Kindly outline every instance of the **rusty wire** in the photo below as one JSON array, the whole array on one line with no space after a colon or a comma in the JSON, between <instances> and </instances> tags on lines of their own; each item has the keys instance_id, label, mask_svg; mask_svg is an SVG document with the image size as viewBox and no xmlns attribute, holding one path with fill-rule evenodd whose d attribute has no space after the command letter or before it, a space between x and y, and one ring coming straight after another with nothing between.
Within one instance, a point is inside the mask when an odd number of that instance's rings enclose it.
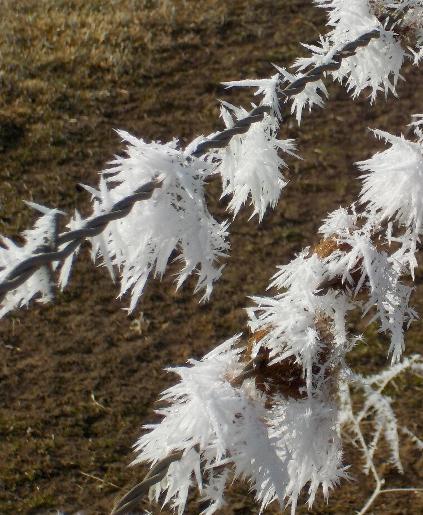
<instances>
[{"instance_id":1,"label":"rusty wire","mask_svg":"<svg viewBox=\"0 0 423 515\"><path fill-rule=\"evenodd\" d=\"M150 199L154 191L163 184L160 180L153 180L142 186L131 195L118 201L109 211L86 219L83 227L60 234L56 239L54 248L40 248L29 257L15 265L0 283L0 302L7 293L14 290L28 280L39 268L47 266L51 267L54 263L63 261L69 256L82 244L84 240L100 234L111 221L121 219L127 216L137 201ZM279 91L278 97L281 107L289 99L303 91L307 84L315 82L323 78L326 72L334 71L340 68L342 60L355 54L356 50L367 45L372 40L380 36L379 30L375 29L346 44L342 49L335 53L330 62L315 67L298 78ZM255 123L262 121L265 115L271 113L271 106L263 105L253 109L247 116L236 121L233 127L220 131L209 138L199 143L195 150L190 155L194 157L199 157L206 154L209 150L222 148L226 146L235 135L243 134ZM68 244L59 250L63 244Z\"/></svg>"}]
</instances>

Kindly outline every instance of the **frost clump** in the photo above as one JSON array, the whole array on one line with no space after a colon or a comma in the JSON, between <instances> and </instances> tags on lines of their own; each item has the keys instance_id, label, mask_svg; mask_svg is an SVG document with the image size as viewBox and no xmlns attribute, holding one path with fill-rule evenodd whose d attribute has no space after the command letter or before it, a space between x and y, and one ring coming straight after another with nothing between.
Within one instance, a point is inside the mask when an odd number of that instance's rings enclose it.
<instances>
[{"instance_id":1,"label":"frost clump","mask_svg":"<svg viewBox=\"0 0 423 515\"><path fill-rule=\"evenodd\" d=\"M221 276L222 267L218 260L226 255L229 245L227 241L227 222L216 222L208 210L205 199L204 182L212 167L202 159L186 156L175 141L166 144L146 142L121 131L120 135L127 143L127 156L116 158L111 167L103 173L99 191L94 193L94 216L109 212L114 204L136 192L151 181L156 180L161 181L161 187L156 189L152 198L136 203L125 217L109 223L103 232L92 239L94 257L101 257L113 275L113 266L121 272L121 295L128 291L132 294L130 311L134 309L150 275L161 277L173 256L181 264L177 281L178 288L192 272L199 276L195 290L203 290L203 300L210 296L214 282Z\"/></svg>"},{"instance_id":2,"label":"frost clump","mask_svg":"<svg viewBox=\"0 0 423 515\"><path fill-rule=\"evenodd\" d=\"M12 281L21 274L14 274L16 265L42 251L53 250L57 227L57 217L64 213L56 209L50 209L31 202L26 203L31 207L43 214L36 222L33 229L24 231L23 236L26 244L19 246L8 238L2 236L0 248L0 283ZM32 272L30 269L21 271L25 275L26 270L28 276L23 283L12 290L6 293L4 297L0 295L0 318L13 309L27 306L33 298L37 298L37 302L46 303L52 300L54 280L49 266L43 266Z\"/></svg>"},{"instance_id":3,"label":"frost clump","mask_svg":"<svg viewBox=\"0 0 423 515\"><path fill-rule=\"evenodd\" d=\"M222 196L228 195L232 197L227 208L235 215L239 212L240 208L250 199L253 209L252 216L257 215L260 221L269 207L273 208L277 203L281 193L288 182L280 171L288 166L280 154L295 155L295 145L293 140L281 140L277 138L279 124L276 116L265 114L263 120L252 124L244 134L234 136L224 149L215 152L220 162L216 171L221 174L223 189ZM224 102L222 106L221 114L227 128L232 128L235 122L247 116L247 111ZM242 81L233 85L243 85ZM264 99L271 95L265 94Z\"/></svg>"},{"instance_id":4,"label":"frost clump","mask_svg":"<svg viewBox=\"0 0 423 515\"><path fill-rule=\"evenodd\" d=\"M390 29L377 18L368 0L314 0L317 5L328 10L328 24L332 29L325 37L321 38L320 46L306 46L313 52L311 57L298 59L295 65L300 71L311 65L316 66L331 62L333 55L347 44L365 34L377 30L380 36L373 38L364 48L358 48L354 55L342 59L339 69L331 72L332 77L340 82L346 81L347 88L352 92L353 97L357 97L365 88L370 88L370 100L374 101L378 92L383 91L386 95L389 91L395 94L396 83L400 77L400 70L404 61L406 53L400 42L397 40L394 29Z\"/></svg>"},{"instance_id":5,"label":"frost clump","mask_svg":"<svg viewBox=\"0 0 423 515\"><path fill-rule=\"evenodd\" d=\"M190 366L173 369L180 377L180 382L163 393L162 399L170 405L158 411L163 418L162 423L146 427L151 431L141 437L136 444L137 458L135 462L147 461L154 464L175 450L183 450L181 459L171 465L163 481L153 487L152 494L157 501L162 490L166 492L164 503L170 503L182 515L186 503L189 487L196 484L203 498L209 505L202 513L211 515L224 505L224 487L237 477L249 481L262 510L275 499L283 509L290 502L294 514L300 491L308 484L309 504L313 503L317 490L321 485L324 495L345 475L339 438L336 433L337 407L322 396L297 400L279 395L270 399L256 388L253 380L244 381L241 387L235 387L231 382L242 370L241 354L243 349L238 346L239 337L234 337L218 347L200 361L190 360Z\"/></svg>"},{"instance_id":6,"label":"frost clump","mask_svg":"<svg viewBox=\"0 0 423 515\"><path fill-rule=\"evenodd\" d=\"M412 227L417 234L421 234L423 227L423 148L421 142L413 142L406 139L402 136L398 137L383 131L375 130L375 134L387 142L390 146L387 150L376 154L371 158L358 163L359 169L366 173L362 176L363 184L360 199L361 203L366 205L370 216L376 221L392 220L404 226Z\"/></svg>"}]
</instances>

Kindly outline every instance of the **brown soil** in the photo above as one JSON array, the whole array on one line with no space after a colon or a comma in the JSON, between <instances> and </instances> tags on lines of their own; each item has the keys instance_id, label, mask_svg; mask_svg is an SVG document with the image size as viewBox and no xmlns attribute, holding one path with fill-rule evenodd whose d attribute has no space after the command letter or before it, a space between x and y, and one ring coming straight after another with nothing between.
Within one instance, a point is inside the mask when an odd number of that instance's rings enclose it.
<instances>
[{"instance_id":1,"label":"brown soil","mask_svg":"<svg viewBox=\"0 0 423 515\"><path fill-rule=\"evenodd\" d=\"M200 357L216 344L244 328L249 295L264 293L276 265L287 261L304 246L317 243L316 227L328 211L350 202L359 189L354 161L367 158L380 145L367 133L367 126L394 131L404 130L411 113L421 112L421 70L407 68L399 88L400 100L380 97L373 107L363 97L354 103L340 86L331 85L327 108L306 114L300 129L289 119L282 128L282 136L296 138L303 161L290 160L290 183L277 209L267 215L262 224L248 220L249 208L231 225L231 257L208 305L199 305L189 284L175 294L172 276L150 284L135 315L128 318L106 271L91 264L87 251L80 256L67 291L58 294L54 305L32 307L13 313L0 323L1 388L0 514L53 513L55 509L92 514L107 514L115 497L140 480L146 470L127 467L132 458L131 447L145 423L155 420L154 407L159 393L175 379L164 367L183 364L190 357ZM121 146L113 128L123 128L147 139L168 140L177 135L183 142L221 127L216 97L246 104L254 98L247 93L233 93L218 85L223 80L270 76L273 63L287 65L304 52L298 42L313 43L323 30L324 15L307 0L200 0L196 1L2 0L0 62L1 233L14 237L29 225L35 215L21 203L25 198L71 211L76 207L86 213L89 197L75 187L79 183L96 185L97 173ZM372 479L360 474L358 454L347 447L345 462L353 462L354 481L342 484L327 504L320 498L310 512L351 514L361 507L373 489ZM399 387L409 389L407 395L393 391L400 420L421 436L423 428L421 404L422 380L410 379ZM398 474L379 458L388 486L423 486L422 456L407 442L403 448L405 475ZM382 514L422 514L423 496L409 493L381 495L372 512ZM360 345L351 359L364 370L374 370L386 363L386 341L369 330L369 343ZM259 513L247 485L233 485L224 514ZM408 354L421 348L421 324L417 322L408 335ZM223 203L213 200L213 212L221 219L226 216ZM423 290L418 286L414 302L422 313ZM194 495L187 513L199 513L199 505ZM209 198L218 199L218 185L211 185ZM266 512L278 513L276 506ZM149 509L158 514L158 506ZM421 285L421 271L416 282Z\"/></svg>"}]
</instances>

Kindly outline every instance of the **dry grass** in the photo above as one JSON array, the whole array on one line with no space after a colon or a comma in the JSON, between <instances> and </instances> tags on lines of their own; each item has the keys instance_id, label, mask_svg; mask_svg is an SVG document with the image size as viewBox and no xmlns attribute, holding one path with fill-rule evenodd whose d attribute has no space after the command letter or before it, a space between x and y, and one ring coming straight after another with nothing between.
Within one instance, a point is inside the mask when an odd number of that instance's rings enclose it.
<instances>
[{"instance_id":1,"label":"dry grass","mask_svg":"<svg viewBox=\"0 0 423 515\"><path fill-rule=\"evenodd\" d=\"M0 29L2 36L0 40L0 150L16 150L11 156L16 162L3 164L0 193L7 218L2 227L3 232L14 233L28 221L27 216L22 221L22 206L19 199L31 197L41 190L42 196L58 202L64 198L67 205L71 205L75 181L90 175L86 172L70 179L61 177L59 181L56 171L47 175L47 184L41 185L40 180L45 181L45 161L54 162L58 168L76 159L70 147L77 145L86 158L93 152L92 143L101 120L115 105L138 112L161 109L159 92L149 88L148 98L142 98L138 107L132 93L149 83L159 80L161 75L171 73L174 62L172 55L175 43L188 49L201 43L201 30L207 21L207 31L215 32L224 26L227 7L217 0L196 2L144 1L126 0L109 2L76 0L23 0L17 1L5 0L1 5ZM31 175L41 166L43 178ZM21 174L21 181L16 181L15 173Z\"/></svg>"}]
</instances>

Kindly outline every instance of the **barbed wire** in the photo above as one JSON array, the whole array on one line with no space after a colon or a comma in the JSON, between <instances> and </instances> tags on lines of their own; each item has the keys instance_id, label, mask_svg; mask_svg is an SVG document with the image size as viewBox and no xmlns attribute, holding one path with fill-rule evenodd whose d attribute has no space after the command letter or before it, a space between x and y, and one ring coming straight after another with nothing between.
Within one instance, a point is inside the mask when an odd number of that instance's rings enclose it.
<instances>
[{"instance_id":1,"label":"barbed wire","mask_svg":"<svg viewBox=\"0 0 423 515\"><path fill-rule=\"evenodd\" d=\"M150 199L156 189L162 186L162 181L156 179L145 184L129 196L122 199L115 203L108 212L86 218L83 227L63 233L57 236L49 247L40 247L29 257L16 264L0 282L0 303L8 292L13 291L28 280L40 267L48 267L51 271L53 263L64 261L69 256L82 244L84 240L101 234L110 222L116 220L124 218L129 214L137 201ZM353 41L348 43L333 55L331 61L313 68L278 92L278 99L281 108L292 97L302 92L308 84L321 80L327 72L339 70L342 60L351 56L360 48L368 45L371 40L379 37L380 31L376 29L362 35ZM254 124L262 121L265 115L271 113L271 106L263 105L255 108L246 116L236 121L233 127L220 131L197 145L191 156L196 157L202 156L212 149L224 148L234 136L245 133ZM58 250L63 244L68 244L60 250Z\"/></svg>"},{"instance_id":2,"label":"barbed wire","mask_svg":"<svg viewBox=\"0 0 423 515\"><path fill-rule=\"evenodd\" d=\"M123 515L129 513L149 491L150 487L160 482L166 475L170 466L173 462L178 461L183 457L183 450L174 451L154 465L147 474L142 482L136 485L117 502L110 515Z\"/></svg>"}]
</instances>

